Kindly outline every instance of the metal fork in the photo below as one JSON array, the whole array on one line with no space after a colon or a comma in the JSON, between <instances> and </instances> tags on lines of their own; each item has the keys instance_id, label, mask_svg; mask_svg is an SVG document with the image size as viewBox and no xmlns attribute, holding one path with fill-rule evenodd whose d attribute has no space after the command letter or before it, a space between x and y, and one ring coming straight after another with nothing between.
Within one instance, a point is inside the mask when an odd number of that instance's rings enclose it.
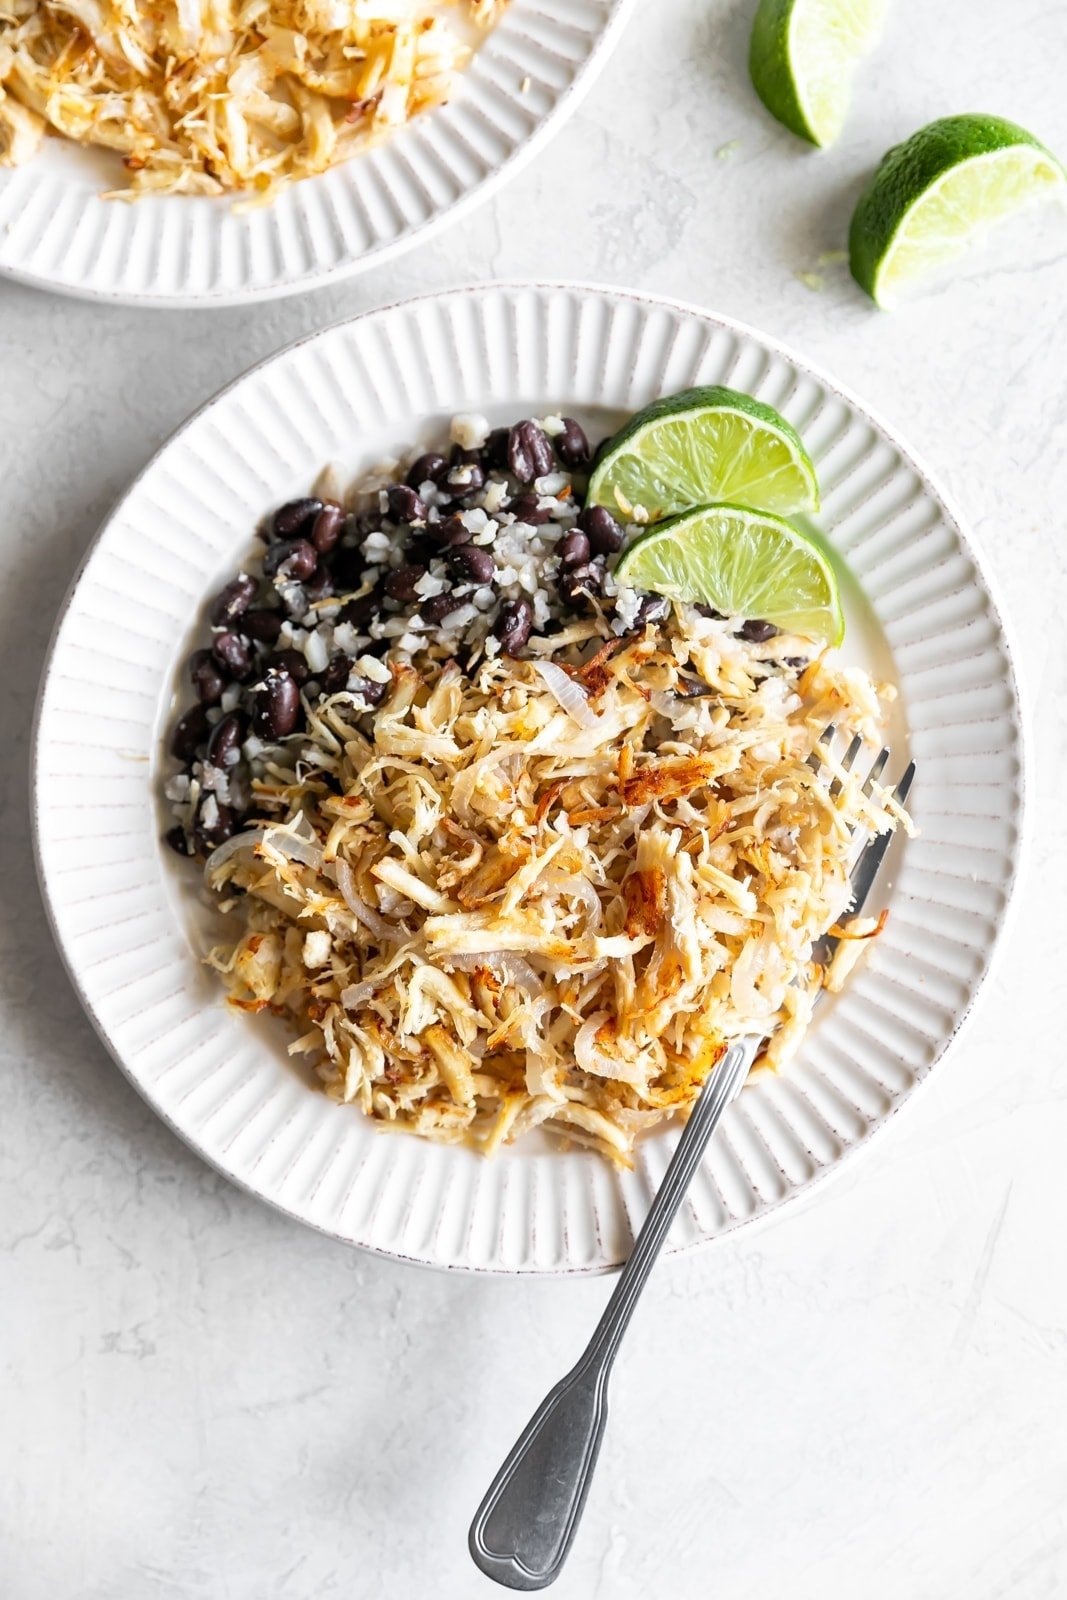
<instances>
[{"instance_id":1,"label":"metal fork","mask_svg":"<svg viewBox=\"0 0 1067 1600\"><path fill-rule=\"evenodd\" d=\"M688 1119L666 1173L602 1317L578 1363L547 1395L498 1471L473 1520L468 1544L475 1564L489 1577L512 1590L531 1591L551 1585L563 1566L581 1518L606 1425L608 1379L619 1345L665 1238L722 1115L743 1085L762 1039L752 1036L729 1048L704 1087ZM861 911L879 872L891 833L870 836L860 850L851 871L853 913ZM890 758L887 747L876 757L862 787L869 796ZM907 798L916 769L911 761L892 794L899 803ZM858 737L851 742L840 763L845 772L852 770L863 743ZM827 962L838 941L825 935L815 957ZM829 747L836 731L831 725L819 741ZM829 787L832 795L839 794L843 782L835 775ZM817 750L811 764L817 768L822 762Z\"/></svg>"}]
</instances>

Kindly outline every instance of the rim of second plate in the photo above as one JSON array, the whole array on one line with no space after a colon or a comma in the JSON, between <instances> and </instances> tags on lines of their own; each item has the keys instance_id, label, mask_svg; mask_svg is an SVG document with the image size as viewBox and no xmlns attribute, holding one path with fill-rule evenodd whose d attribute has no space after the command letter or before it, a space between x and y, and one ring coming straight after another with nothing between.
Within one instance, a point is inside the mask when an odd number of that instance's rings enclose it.
<instances>
[{"instance_id":1,"label":"rim of second plate","mask_svg":"<svg viewBox=\"0 0 1067 1600\"><path fill-rule=\"evenodd\" d=\"M594 85L611 56L637 0L612 0L612 8L592 49L568 85L558 95L525 140L521 140L503 161L450 203L437 210L428 219L338 265L309 272L291 282L236 290L159 293L101 289L90 285L58 282L52 277L19 266L0 262L0 282L5 279L35 289L91 303L152 309L220 309L285 298L345 281L392 261L429 240L489 200L514 177L558 134ZM186 420L194 421L202 406ZM314 176L299 181L314 184ZM225 390L220 390L212 399L220 399ZM360 152L349 159L359 161ZM423 115L433 116L433 108Z\"/></svg>"},{"instance_id":2,"label":"rim of second plate","mask_svg":"<svg viewBox=\"0 0 1067 1600\"><path fill-rule=\"evenodd\" d=\"M695 317L719 330L751 339L813 378L886 438L941 508L961 546L978 570L1002 641L1014 706L1019 768L1014 844L1001 917L970 995L950 1033L945 1036L925 1075L902 1092L861 1140L848 1144L833 1162L749 1216L738 1218L715 1232L678 1245L668 1239L660 1253L671 1256L689 1255L733 1234L765 1225L833 1180L916 1098L917 1092L965 1034L1002 954L1018 905L1017 889L1031 849L1032 748L1029 734L1028 687L1020 669L1014 629L1001 602L998 582L991 574L984 548L967 528L953 496L891 424L820 366L797 354L789 344L745 322L683 299L591 281L532 278L468 283L384 302L300 336L241 372L202 403L163 442L110 505L79 563L56 614L35 701L31 727L29 773L32 849L44 910L60 959L88 1020L116 1065L161 1121L207 1164L242 1191L303 1226L347 1246L429 1270L489 1276L564 1278L598 1276L620 1270L623 1260L549 1266L439 1261L347 1235L308 1217L223 1164L158 1104L113 1044L60 937L42 854L38 789L41 723L58 637L82 578L122 504L186 432L249 378L326 334L400 309L490 292L519 293L529 290L612 297Z\"/></svg>"}]
</instances>

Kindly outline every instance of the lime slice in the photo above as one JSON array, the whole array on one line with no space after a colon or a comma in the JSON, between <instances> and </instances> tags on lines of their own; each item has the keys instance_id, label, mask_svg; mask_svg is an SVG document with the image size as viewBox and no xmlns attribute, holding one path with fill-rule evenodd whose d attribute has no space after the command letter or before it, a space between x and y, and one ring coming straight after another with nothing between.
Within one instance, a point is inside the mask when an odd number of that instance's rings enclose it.
<instances>
[{"instance_id":1,"label":"lime slice","mask_svg":"<svg viewBox=\"0 0 1067 1600\"><path fill-rule=\"evenodd\" d=\"M819 499L815 469L797 432L773 408L739 392L718 386L691 389L656 401L643 410L601 448L588 487L586 504L600 504L628 516L634 506L642 507L653 519L714 500L727 500L782 514L818 509Z\"/></svg>"},{"instance_id":2,"label":"lime slice","mask_svg":"<svg viewBox=\"0 0 1067 1600\"><path fill-rule=\"evenodd\" d=\"M843 636L844 625L835 576L825 556L810 538L781 518L736 505L716 504L702 506L660 523L634 541L621 557L614 574L618 583L683 601L707 603L725 616L769 621L786 631L838 644Z\"/></svg>"},{"instance_id":3,"label":"lime slice","mask_svg":"<svg viewBox=\"0 0 1067 1600\"><path fill-rule=\"evenodd\" d=\"M953 260L994 223L1046 195L1066 196L1064 167L1030 134L1004 119L979 115L958 115L933 122L887 153L855 209L850 230L850 265L857 282L883 308L891 307L915 283L935 268Z\"/></svg>"},{"instance_id":4,"label":"lime slice","mask_svg":"<svg viewBox=\"0 0 1067 1600\"><path fill-rule=\"evenodd\" d=\"M852 82L859 60L871 50L881 30L888 0L761 0L753 25L749 58L750 74L757 93L773 116L796 134L820 147L832 143L843 127L851 97Z\"/></svg>"}]
</instances>

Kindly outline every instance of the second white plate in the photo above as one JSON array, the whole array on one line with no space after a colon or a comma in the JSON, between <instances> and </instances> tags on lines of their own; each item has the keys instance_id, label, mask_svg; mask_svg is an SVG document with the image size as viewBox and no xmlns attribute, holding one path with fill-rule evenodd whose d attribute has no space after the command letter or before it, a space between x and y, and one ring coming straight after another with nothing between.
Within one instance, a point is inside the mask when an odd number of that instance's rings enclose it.
<instances>
[{"instance_id":1,"label":"second white plate","mask_svg":"<svg viewBox=\"0 0 1067 1600\"><path fill-rule=\"evenodd\" d=\"M423 114L389 140L320 175L286 188L270 206L235 211L233 197L146 197L133 202L100 198L105 191L122 186L122 169L115 155L50 137L34 160L0 175L0 274L40 287L80 297L162 306L226 305L283 296L360 272L391 258L486 196L540 146L585 92L619 32L633 0L511 0L499 23L481 43L448 105Z\"/></svg>"},{"instance_id":2,"label":"second white plate","mask_svg":"<svg viewBox=\"0 0 1067 1600\"><path fill-rule=\"evenodd\" d=\"M36 739L35 806L40 871L58 942L86 1008L115 1057L162 1117L220 1170L269 1202L340 1239L437 1266L516 1272L602 1271L621 1261L678 1137L672 1128L644 1139L634 1172L620 1175L598 1156L533 1141L505 1149L496 1160L382 1131L312 1088L287 1056L284 1028L232 1012L199 958L211 935L192 868L163 846L157 799L175 688L204 604L241 563L262 514L308 487L327 461L352 473L386 453L441 434L451 412L482 410L495 422L561 409L587 419L598 436L652 397L696 383L729 383L779 407L801 432L818 467L824 503L819 523L854 575L845 588L849 652L902 693L890 738L900 770L911 753L919 765L912 805L922 836L892 847L888 927L841 997L821 1008L798 1061L781 1077L752 1083L728 1112L670 1238L673 1249L715 1238L803 1192L882 1126L938 1061L966 1018L989 965L1017 868L1024 774L1021 722L1008 645L978 557L938 488L905 447L851 396L767 339L726 320L672 303L604 289L529 285L456 291L380 310L315 335L261 365L205 407L154 459L106 523L66 603L43 684Z\"/></svg>"}]
</instances>

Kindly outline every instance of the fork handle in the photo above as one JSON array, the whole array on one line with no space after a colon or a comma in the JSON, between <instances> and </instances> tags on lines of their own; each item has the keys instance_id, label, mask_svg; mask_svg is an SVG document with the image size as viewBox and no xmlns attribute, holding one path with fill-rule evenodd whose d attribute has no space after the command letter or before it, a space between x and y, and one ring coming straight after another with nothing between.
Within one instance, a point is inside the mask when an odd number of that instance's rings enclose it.
<instances>
[{"instance_id":1,"label":"fork handle","mask_svg":"<svg viewBox=\"0 0 1067 1600\"><path fill-rule=\"evenodd\" d=\"M544 1588L555 1580L567 1556L585 1504L607 1419L607 1387L612 1363L639 1296L716 1125L746 1077L758 1041L745 1042L730 1048L705 1086L691 1114L629 1258L587 1348L573 1369L549 1392L499 1470L473 1520L468 1543L473 1560L486 1575L511 1589L528 1591Z\"/></svg>"}]
</instances>

